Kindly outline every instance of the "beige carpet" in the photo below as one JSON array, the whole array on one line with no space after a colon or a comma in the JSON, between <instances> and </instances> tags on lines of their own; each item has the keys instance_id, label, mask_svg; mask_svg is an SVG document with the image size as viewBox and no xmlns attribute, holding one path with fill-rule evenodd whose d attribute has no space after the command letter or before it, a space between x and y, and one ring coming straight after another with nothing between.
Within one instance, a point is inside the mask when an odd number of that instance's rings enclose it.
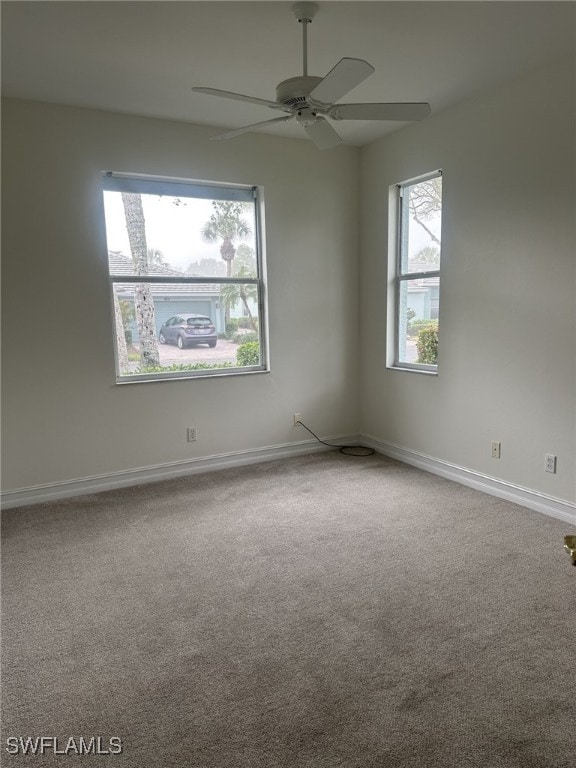
<instances>
[{"instance_id":1,"label":"beige carpet","mask_svg":"<svg viewBox=\"0 0 576 768\"><path fill-rule=\"evenodd\" d=\"M570 768L576 763L576 570L561 547L568 525L379 456L353 458L331 452L4 512L3 520L3 765L70 766L75 764L137 768ZM55 736L62 751L70 738L100 736L103 750L112 736L122 739L122 754L104 755L8 755L7 738Z\"/></svg>"}]
</instances>

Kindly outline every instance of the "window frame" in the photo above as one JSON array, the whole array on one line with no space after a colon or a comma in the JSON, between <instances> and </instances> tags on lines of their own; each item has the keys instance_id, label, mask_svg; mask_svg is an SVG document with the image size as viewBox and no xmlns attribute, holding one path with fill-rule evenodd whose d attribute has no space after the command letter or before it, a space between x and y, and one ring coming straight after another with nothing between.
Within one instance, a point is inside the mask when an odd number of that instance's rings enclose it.
<instances>
[{"instance_id":1,"label":"window frame","mask_svg":"<svg viewBox=\"0 0 576 768\"><path fill-rule=\"evenodd\" d=\"M112 320L116 384L142 383L241 375L269 372L268 322L264 236L264 190L261 186L174 178L112 171L102 171L102 191L134 192L144 194L165 195L214 200L235 200L254 203L255 249L256 277L186 276L123 275L111 274L108 257L108 248L106 252L106 262L109 285ZM239 366L228 368L155 373L120 374L118 343L114 305L114 288L116 284L153 284L230 285L255 285L257 290L258 328L260 364L252 366Z\"/></svg>"},{"instance_id":2,"label":"window frame","mask_svg":"<svg viewBox=\"0 0 576 768\"><path fill-rule=\"evenodd\" d=\"M438 277L439 295L440 293L442 258L438 269L415 272L405 271L403 267L404 216L403 211L406 188L436 178L443 178L442 169L433 171L392 185L389 190L389 231L388 254L388 298L387 369L408 371L438 376L438 364L413 363L400 360L400 333L401 327L400 314L402 284L414 280Z\"/></svg>"}]
</instances>

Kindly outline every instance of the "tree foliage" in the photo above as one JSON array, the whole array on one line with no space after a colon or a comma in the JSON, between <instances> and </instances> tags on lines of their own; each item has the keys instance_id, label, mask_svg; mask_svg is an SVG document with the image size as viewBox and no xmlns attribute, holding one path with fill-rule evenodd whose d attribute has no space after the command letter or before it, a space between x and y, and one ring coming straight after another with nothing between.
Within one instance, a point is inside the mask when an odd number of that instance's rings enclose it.
<instances>
[{"instance_id":1,"label":"tree foliage","mask_svg":"<svg viewBox=\"0 0 576 768\"><path fill-rule=\"evenodd\" d=\"M426 246L418 252L414 258L414 262L422 265L438 267L440 260L440 252L439 248L432 246Z\"/></svg>"},{"instance_id":2,"label":"tree foliage","mask_svg":"<svg viewBox=\"0 0 576 768\"><path fill-rule=\"evenodd\" d=\"M426 222L430 222L442 209L442 180L441 175L418 183L410 188L410 193L408 197L410 214L415 222L419 224L427 233L431 240L441 246L441 241L435 233L428 227Z\"/></svg>"},{"instance_id":3,"label":"tree foliage","mask_svg":"<svg viewBox=\"0 0 576 768\"><path fill-rule=\"evenodd\" d=\"M150 266L154 265L168 267L168 262L167 262L163 252L159 249L155 248L147 248L148 265Z\"/></svg>"},{"instance_id":4,"label":"tree foliage","mask_svg":"<svg viewBox=\"0 0 576 768\"><path fill-rule=\"evenodd\" d=\"M217 277L224 276L226 270L224 264L216 259L212 258L204 258L193 262L191 262L186 270L186 274L190 276Z\"/></svg>"},{"instance_id":5,"label":"tree foliage","mask_svg":"<svg viewBox=\"0 0 576 768\"><path fill-rule=\"evenodd\" d=\"M135 310L134 305L129 301L124 299L120 299L119 303L124 329L127 329L130 324L135 320Z\"/></svg>"},{"instance_id":6,"label":"tree foliage","mask_svg":"<svg viewBox=\"0 0 576 768\"><path fill-rule=\"evenodd\" d=\"M234 275L237 276L240 270L244 270L243 275L249 277L257 277L255 250L245 243L240 243L237 249L233 266L234 268Z\"/></svg>"},{"instance_id":7,"label":"tree foliage","mask_svg":"<svg viewBox=\"0 0 576 768\"><path fill-rule=\"evenodd\" d=\"M229 283L222 286L220 294L229 316L229 310L241 302L249 320L250 327L253 331L257 331L257 324L250 308L250 301L257 302L257 286L252 283L243 284L241 283ZM243 266L234 272L234 277L250 277L252 276L247 268Z\"/></svg>"},{"instance_id":8,"label":"tree foliage","mask_svg":"<svg viewBox=\"0 0 576 768\"><path fill-rule=\"evenodd\" d=\"M248 204L241 202L212 200L213 212L209 220L202 228L201 235L206 242L215 242L221 239L220 253L227 266L227 276L232 276L232 265L236 252L236 242L245 238L251 234L251 228L244 216L248 209Z\"/></svg>"}]
</instances>

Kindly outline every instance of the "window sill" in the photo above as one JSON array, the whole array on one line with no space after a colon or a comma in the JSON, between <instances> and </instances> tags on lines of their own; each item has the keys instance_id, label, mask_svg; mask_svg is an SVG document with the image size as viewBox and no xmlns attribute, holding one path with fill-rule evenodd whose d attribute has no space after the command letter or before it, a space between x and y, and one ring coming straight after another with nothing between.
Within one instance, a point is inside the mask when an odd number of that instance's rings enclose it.
<instances>
[{"instance_id":1,"label":"window sill","mask_svg":"<svg viewBox=\"0 0 576 768\"><path fill-rule=\"evenodd\" d=\"M396 371L422 374L434 376L438 376L438 371L436 367L435 369L429 368L423 368L414 366L398 364L399 365L387 365L387 369Z\"/></svg>"},{"instance_id":2,"label":"window sill","mask_svg":"<svg viewBox=\"0 0 576 768\"><path fill-rule=\"evenodd\" d=\"M257 374L266 374L270 372L269 368L258 367L260 368L247 369L229 370L198 372L192 375L186 375L181 373L150 375L142 375L121 377L117 378L115 383L118 385L152 383L158 383L172 381L191 381L217 377L220 378L233 377Z\"/></svg>"}]
</instances>

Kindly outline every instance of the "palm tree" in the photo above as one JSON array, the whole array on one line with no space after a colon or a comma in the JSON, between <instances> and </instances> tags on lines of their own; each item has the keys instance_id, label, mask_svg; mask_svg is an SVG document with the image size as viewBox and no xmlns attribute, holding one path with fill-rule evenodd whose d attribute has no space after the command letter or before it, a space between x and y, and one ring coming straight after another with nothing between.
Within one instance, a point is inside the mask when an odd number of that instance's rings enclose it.
<instances>
[{"instance_id":1,"label":"palm tree","mask_svg":"<svg viewBox=\"0 0 576 768\"><path fill-rule=\"evenodd\" d=\"M156 339L155 316L155 310L149 284L145 283L136 283L135 287L135 312L140 342L140 366L145 369L160 366L159 354ZM141 195L136 193L121 192L126 224L135 273L138 277L148 275L148 252L146 240L145 223Z\"/></svg>"},{"instance_id":2,"label":"palm tree","mask_svg":"<svg viewBox=\"0 0 576 768\"><path fill-rule=\"evenodd\" d=\"M252 278L257 276L257 267L255 253L254 249L245 243L240 243L237 248L234 262L235 272L234 276L238 276L240 274L240 270L243 269L242 276L250 277Z\"/></svg>"},{"instance_id":3,"label":"palm tree","mask_svg":"<svg viewBox=\"0 0 576 768\"><path fill-rule=\"evenodd\" d=\"M257 333L257 323L250 309L249 300L257 301L257 288L255 284L230 283L222 286L220 294L225 304L227 314L229 315L230 308L235 306L240 301L241 301L249 318L251 329ZM236 272L235 277L252 277L249 271L244 265Z\"/></svg>"},{"instance_id":4,"label":"palm tree","mask_svg":"<svg viewBox=\"0 0 576 768\"><path fill-rule=\"evenodd\" d=\"M220 252L222 259L226 262L227 277L232 276L232 263L236 253L235 242L245 238L252 232L249 223L242 215L248 208L246 203L231 201L219 201L213 200L212 204L214 211L209 220L202 228L201 235L204 240L210 243L221 240Z\"/></svg>"}]
</instances>

